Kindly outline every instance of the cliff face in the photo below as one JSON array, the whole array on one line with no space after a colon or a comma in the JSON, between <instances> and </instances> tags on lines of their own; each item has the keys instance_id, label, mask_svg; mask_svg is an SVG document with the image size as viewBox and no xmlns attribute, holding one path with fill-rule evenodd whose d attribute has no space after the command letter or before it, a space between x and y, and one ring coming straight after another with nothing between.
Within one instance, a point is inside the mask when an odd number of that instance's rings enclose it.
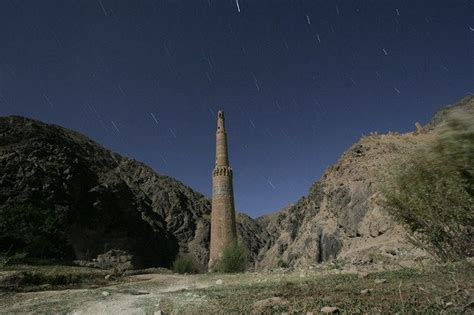
<instances>
[{"instance_id":1,"label":"cliff face","mask_svg":"<svg viewBox=\"0 0 474 315\"><path fill-rule=\"evenodd\" d=\"M191 252L202 265L206 265L208 260L210 202L207 198L172 178L158 174L142 163L123 157L104 148L82 135L64 128L21 117L1 117L0 122L0 210L27 204L34 207L51 210L60 221L60 228L64 230L69 254L68 259L90 260L111 249L125 250L135 257L137 266L168 266L179 252ZM250 218L243 216L239 220L239 234L248 230L247 223L253 226ZM252 243L257 244L252 240L247 242L252 253ZM253 248L252 258L258 250ZM246 238L250 236L248 232L244 232ZM4 248L10 245L1 243Z\"/></svg>"},{"instance_id":2,"label":"cliff face","mask_svg":"<svg viewBox=\"0 0 474 315\"><path fill-rule=\"evenodd\" d=\"M406 240L407 232L391 218L381 203L380 185L386 171L392 163L408 153L420 148L434 140L440 125L450 111L474 111L474 97L470 96L463 99L456 105L442 109L436 114L431 123L414 132L404 134L390 133L386 135L372 134L361 139L342 155L338 162L327 170L320 180L311 187L308 195L302 198L294 205L272 215L256 219L266 236L266 243L260 252L258 265L262 269L280 264L301 267L336 258L346 260L355 264L413 260L425 256L424 252L416 248Z\"/></svg>"}]
</instances>

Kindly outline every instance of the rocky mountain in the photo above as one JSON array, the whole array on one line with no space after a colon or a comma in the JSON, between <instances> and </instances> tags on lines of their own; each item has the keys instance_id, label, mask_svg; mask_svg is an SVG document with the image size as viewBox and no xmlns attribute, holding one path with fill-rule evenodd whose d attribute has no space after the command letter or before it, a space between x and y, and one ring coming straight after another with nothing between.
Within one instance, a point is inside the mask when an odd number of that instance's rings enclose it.
<instances>
[{"instance_id":1,"label":"rocky mountain","mask_svg":"<svg viewBox=\"0 0 474 315\"><path fill-rule=\"evenodd\" d=\"M299 267L306 267L312 264L336 258L358 264L408 261L421 258L428 255L406 240L407 232L394 221L383 206L380 194L380 183L386 171L392 163L406 154L424 146L434 140L441 124L448 114L454 111L474 111L474 96L468 96L455 105L441 109L427 126L423 127L417 123L416 131L403 134L391 132L385 135L371 134L362 138L343 154L336 164L327 169L320 180L311 187L308 195L300 199L296 204L269 216L264 216L256 220L266 237L267 243L261 248L258 263L260 268L272 267L278 264Z\"/></svg>"},{"instance_id":2,"label":"rocky mountain","mask_svg":"<svg viewBox=\"0 0 474 315\"><path fill-rule=\"evenodd\" d=\"M53 230L60 230L64 259L92 260L112 249L124 251L134 257L134 266L169 266L179 252L192 254L204 268L209 257L210 215L210 199L170 177L160 175L142 163L116 154L78 133L64 128L21 117L0 117L0 214L22 212L21 204L39 210L39 217L46 217L42 224L56 223ZM282 266L304 267L336 258L356 264L372 264L389 260L394 262L418 259L427 255L406 240L407 232L391 218L382 204L380 194L380 182L391 163L404 155L434 140L441 124L448 113L454 111L474 111L474 97L470 96L453 106L442 109L426 127L417 124L417 130L406 134L390 133L385 135L371 134L362 138L344 153L337 163L326 170L321 179L312 185L308 194L292 205L280 211L254 220L243 213L237 215L239 237L249 250L250 262L260 269ZM1 235L11 229L0 221L0 252L10 250L9 238ZM29 229L12 225L11 230L20 234ZM38 219L38 212L31 217Z\"/></svg>"},{"instance_id":3,"label":"rocky mountain","mask_svg":"<svg viewBox=\"0 0 474 315\"><path fill-rule=\"evenodd\" d=\"M160 175L142 163L122 156L104 148L81 134L64 128L21 117L0 117L0 211L19 208L12 211L25 211L19 205L27 205L41 210L40 216L49 216L64 233L64 245L65 259L90 260L112 249L124 250L132 255L136 266L168 266L179 252L190 252L204 267L208 260L210 200L171 177ZM261 245L253 234L260 232L252 219L244 215L238 215L239 233L250 249L250 258L255 257ZM0 244L0 251L9 250L10 244L4 239Z\"/></svg>"}]
</instances>

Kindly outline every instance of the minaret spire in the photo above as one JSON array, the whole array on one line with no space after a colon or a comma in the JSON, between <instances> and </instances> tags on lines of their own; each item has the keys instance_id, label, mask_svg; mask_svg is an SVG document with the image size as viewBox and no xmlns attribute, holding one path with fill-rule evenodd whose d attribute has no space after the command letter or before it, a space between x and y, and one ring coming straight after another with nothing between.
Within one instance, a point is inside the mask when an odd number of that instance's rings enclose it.
<instances>
[{"instance_id":1,"label":"minaret spire","mask_svg":"<svg viewBox=\"0 0 474 315\"><path fill-rule=\"evenodd\" d=\"M225 119L223 110L218 112L217 121L216 144L216 166L229 166L228 156L227 139L227 134L225 128Z\"/></svg>"},{"instance_id":2,"label":"minaret spire","mask_svg":"<svg viewBox=\"0 0 474 315\"><path fill-rule=\"evenodd\" d=\"M209 270L213 270L220 259L222 253L226 246L237 240L236 224L234 202L232 177L234 173L229 165L227 139L227 134L225 128L225 119L223 111L219 111L217 117L216 146L216 156L215 167L212 174L212 180L213 192L212 201L211 224L210 256L209 263Z\"/></svg>"}]
</instances>

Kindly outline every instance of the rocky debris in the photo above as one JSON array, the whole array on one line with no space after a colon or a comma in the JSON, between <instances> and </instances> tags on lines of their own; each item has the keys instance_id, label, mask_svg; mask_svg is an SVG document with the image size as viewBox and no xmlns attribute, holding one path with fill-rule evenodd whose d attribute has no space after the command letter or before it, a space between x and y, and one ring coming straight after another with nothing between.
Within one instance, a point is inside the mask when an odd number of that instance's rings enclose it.
<instances>
[{"instance_id":1,"label":"rocky debris","mask_svg":"<svg viewBox=\"0 0 474 315\"><path fill-rule=\"evenodd\" d=\"M133 262L133 256L126 252L121 250L111 250L103 254L98 255L96 262L98 267L104 269L112 269L116 270L120 272L134 268Z\"/></svg>"},{"instance_id":2,"label":"rocky debris","mask_svg":"<svg viewBox=\"0 0 474 315\"><path fill-rule=\"evenodd\" d=\"M320 310L322 313L329 314L336 314L340 313L340 310L336 307L324 306L326 307L324 307Z\"/></svg>"},{"instance_id":3,"label":"rocky debris","mask_svg":"<svg viewBox=\"0 0 474 315\"><path fill-rule=\"evenodd\" d=\"M369 294L374 290L370 289L364 289L360 291L361 296L362 295L367 295Z\"/></svg>"},{"instance_id":4,"label":"rocky debris","mask_svg":"<svg viewBox=\"0 0 474 315\"><path fill-rule=\"evenodd\" d=\"M217 281L216 279L216 284L218 285L222 285L223 284L223 280L222 279L218 279Z\"/></svg>"},{"instance_id":5,"label":"rocky debris","mask_svg":"<svg viewBox=\"0 0 474 315\"><path fill-rule=\"evenodd\" d=\"M252 314L260 314L276 306L283 306L289 304L288 300L284 299L280 297L273 297L261 300L260 300L256 302L252 305Z\"/></svg>"},{"instance_id":6,"label":"rocky debris","mask_svg":"<svg viewBox=\"0 0 474 315\"><path fill-rule=\"evenodd\" d=\"M387 280L385 279L375 279L374 282L376 284L382 284L387 282Z\"/></svg>"},{"instance_id":7,"label":"rocky debris","mask_svg":"<svg viewBox=\"0 0 474 315\"><path fill-rule=\"evenodd\" d=\"M105 297L110 295L111 294L107 291L104 291L100 294L103 294L101 295Z\"/></svg>"}]
</instances>

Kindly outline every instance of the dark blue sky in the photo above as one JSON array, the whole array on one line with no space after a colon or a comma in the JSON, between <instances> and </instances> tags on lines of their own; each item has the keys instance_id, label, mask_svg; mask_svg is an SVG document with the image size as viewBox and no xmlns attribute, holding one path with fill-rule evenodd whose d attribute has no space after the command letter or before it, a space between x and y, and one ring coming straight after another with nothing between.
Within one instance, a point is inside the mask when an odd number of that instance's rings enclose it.
<instances>
[{"instance_id":1,"label":"dark blue sky","mask_svg":"<svg viewBox=\"0 0 474 315\"><path fill-rule=\"evenodd\" d=\"M1 0L0 5L0 115L22 115L61 125L81 132L114 151L144 162L160 173L170 175L209 196L211 191L211 171L214 165L215 116L218 109L225 109L230 147L230 162L234 169L236 202L237 209L254 216L278 210L307 193L309 187L359 137L370 132L411 131L416 121L426 123L440 105L452 103L474 91L473 59L474 1L446 1L286 1L242 0L122 1L116 0L38 1Z\"/></svg>"}]
</instances>

